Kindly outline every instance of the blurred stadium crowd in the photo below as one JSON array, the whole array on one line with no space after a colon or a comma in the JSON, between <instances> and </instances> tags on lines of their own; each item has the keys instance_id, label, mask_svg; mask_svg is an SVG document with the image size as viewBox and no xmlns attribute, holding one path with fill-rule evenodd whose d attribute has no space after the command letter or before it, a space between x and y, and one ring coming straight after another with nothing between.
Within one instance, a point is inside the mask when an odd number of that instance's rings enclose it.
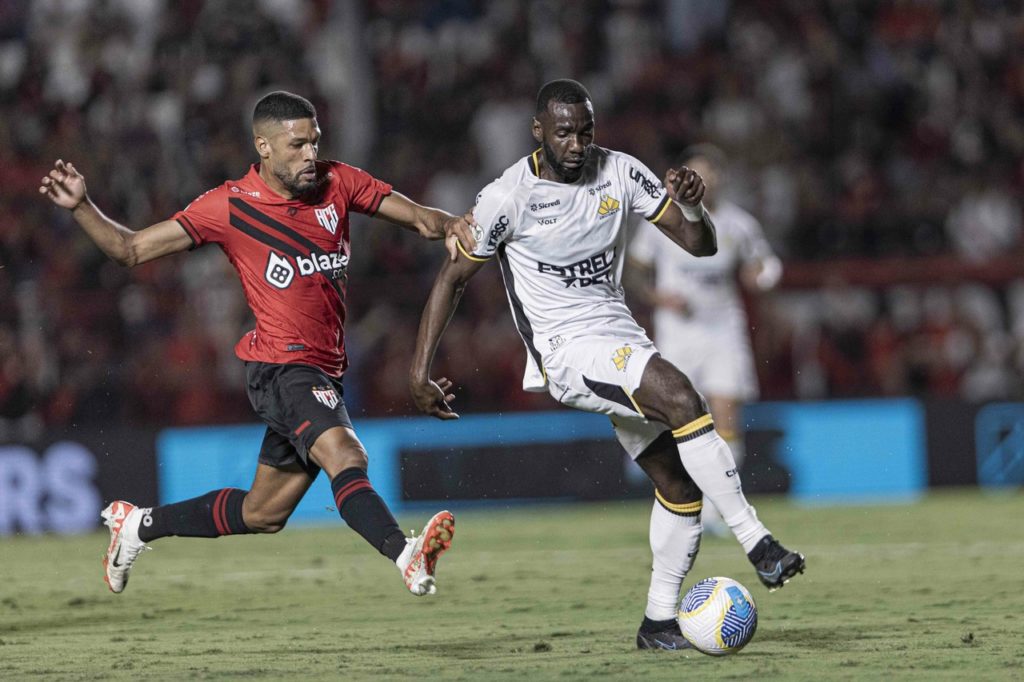
<instances>
[{"instance_id":1,"label":"blurred stadium crowd","mask_svg":"<svg viewBox=\"0 0 1024 682\"><path fill-rule=\"evenodd\" d=\"M37 197L38 180L57 157L75 161L101 209L135 229L168 217L204 190L244 173L254 158L247 128L252 105L261 93L282 87L306 95L317 105L325 138L321 153L362 167L419 201L461 213L482 186L532 147L528 129L536 88L553 77L575 76L589 87L596 103L598 143L635 154L655 170L667 168L681 148L696 141L717 142L732 158L726 193L759 217L790 272L790 286L750 304L763 394L771 398L883 395L957 395L980 400L1023 396L1024 282L1013 264L993 276L974 277L1019 252L1024 188L1024 14L1017 2L684 0L580 2L435 0L205 2L198 0L5 0L0 15L0 427L28 435L49 425L128 420L180 424L251 420L233 345L250 321L240 288L226 259L213 247L126 271L107 261L66 215ZM354 416L409 413L405 376L421 307L442 250L369 218L353 222L347 398ZM510 321L497 268L489 268L470 287L434 367L461 386L457 407L470 412L552 407L549 398L520 392L523 347ZM857 281L879 258L899 273L903 262L917 264L919 279ZM952 279L927 264L965 264Z\"/></svg>"}]
</instances>

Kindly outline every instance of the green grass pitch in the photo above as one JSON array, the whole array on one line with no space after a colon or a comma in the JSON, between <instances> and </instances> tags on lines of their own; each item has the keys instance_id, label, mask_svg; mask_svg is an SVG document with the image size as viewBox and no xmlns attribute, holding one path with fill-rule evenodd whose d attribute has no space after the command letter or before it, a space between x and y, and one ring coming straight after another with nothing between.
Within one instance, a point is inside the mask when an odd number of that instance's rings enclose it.
<instances>
[{"instance_id":1,"label":"green grass pitch","mask_svg":"<svg viewBox=\"0 0 1024 682\"><path fill-rule=\"evenodd\" d=\"M734 679L739 680L1024 680L1024 501L1019 493L987 496L976 492L949 492L908 505L801 508L781 499L756 498L760 516L785 543L806 553L809 571L772 595L761 587L736 542L707 538L687 584L709 575L733 576L751 589L759 609L759 632L744 652L724 658L634 650L634 635L644 607L650 560L646 534L649 504L632 502L458 512L455 544L439 565L439 595L418 599L404 592L396 569L344 527L290 528L276 536L212 540L164 539L139 559L125 593L109 594L100 574L105 535L4 539L0 543L4 579L0 585L0 679L261 679L616 680ZM406 527L422 523L426 513L403 518Z\"/></svg>"}]
</instances>

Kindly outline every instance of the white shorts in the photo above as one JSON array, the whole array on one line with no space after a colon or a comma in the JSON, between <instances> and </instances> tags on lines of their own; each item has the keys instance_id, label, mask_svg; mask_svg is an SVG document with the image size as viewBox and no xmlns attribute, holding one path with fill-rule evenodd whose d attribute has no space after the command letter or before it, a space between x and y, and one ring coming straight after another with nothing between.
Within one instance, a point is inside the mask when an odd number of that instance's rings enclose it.
<instances>
[{"instance_id":1,"label":"white shorts","mask_svg":"<svg viewBox=\"0 0 1024 682\"><path fill-rule=\"evenodd\" d=\"M647 337L631 336L627 338L605 337L588 337L573 339L543 359L550 394L562 404L584 411L607 414L610 418L619 441L630 456L635 460L661 433L670 429L664 424L647 420L633 398L633 394L639 387L647 363L659 352Z\"/></svg>"},{"instance_id":2,"label":"white shorts","mask_svg":"<svg viewBox=\"0 0 1024 682\"><path fill-rule=\"evenodd\" d=\"M730 398L743 402L756 400L758 396L758 386L751 348L747 335L730 328L714 328L696 325L661 325L657 331L658 347L663 357L685 373L699 392L708 397Z\"/></svg>"}]
</instances>

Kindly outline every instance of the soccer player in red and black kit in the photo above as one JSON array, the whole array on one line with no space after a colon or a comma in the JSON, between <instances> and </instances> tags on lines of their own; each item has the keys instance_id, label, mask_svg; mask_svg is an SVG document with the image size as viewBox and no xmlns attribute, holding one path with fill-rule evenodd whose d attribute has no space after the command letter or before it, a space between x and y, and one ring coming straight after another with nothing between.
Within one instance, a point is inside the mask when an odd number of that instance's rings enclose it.
<instances>
[{"instance_id":1,"label":"soccer player in red and black kit","mask_svg":"<svg viewBox=\"0 0 1024 682\"><path fill-rule=\"evenodd\" d=\"M212 243L220 246L238 273L257 326L238 342L235 353L246 363L248 395L254 410L267 425L251 490L221 489L187 501L145 509L123 501L115 501L102 512L112 536L104 562L106 582L115 594L124 590L133 562L149 542L165 536L207 537L279 532L322 468L330 478L337 509L346 523L383 554L396 563L410 592L419 595L435 593L435 561L450 546L454 531L454 517L445 510L432 517L418 538L407 538L367 478L367 454L353 430L342 397L342 376L348 364L344 343L346 271L350 256L349 213L376 215L430 239L446 239L454 257L456 239L475 247L467 219L418 205L364 171L339 162L317 160L320 133L313 105L305 99L287 92L272 92L258 101L253 114L254 145L261 160L243 177L206 192L170 219L135 232L106 217L88 197L84 178L72 164L57 160L39 190L55 204L68 210L105 255L128 267Z\"/></svg>"}]
</instances>

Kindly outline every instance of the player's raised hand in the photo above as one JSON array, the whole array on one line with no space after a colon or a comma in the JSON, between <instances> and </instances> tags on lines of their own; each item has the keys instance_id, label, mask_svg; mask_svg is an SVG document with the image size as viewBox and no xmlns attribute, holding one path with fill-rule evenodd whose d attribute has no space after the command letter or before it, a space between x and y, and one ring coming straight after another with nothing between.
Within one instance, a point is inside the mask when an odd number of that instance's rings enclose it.
<instances>
[{"instance_id":1,"label":"player's raised hand","mask_svg":"<svg viewBox=\"0 0 1024 682\"><path fill-rule=\"evenodd\" d=\"M73 164L57 160L48 175L41 180L40 193L46 196L56 205L70 210L74 209L86 199L86 187L84 177L74 168Z\"/></svg>"},{"instance_id":2,"label":"player's raised hand","mask_svg":"<svg viewBox=\"0 0 1024 682\"><path fill-rule=\"evenodd\" d=\"M684 166L677 170L670 168L666 173L663 181L672 199L682 204L694 207L700 204L705 192L704 182L700 175Z\"/></svg>"},{"instance_id":3,"label":"player's raised hand","mask_svg":"<svg viewBox=\"0 0 1024 682\"><path fill-rule=\"evenodd\" d=\"M451 391L454 384L446 378L442 377L435 382L428 380L421 382L410 382L410 389L414 402L420 411L443 420L458 419L459 415L452 410L449 404L455 397Z\"/></svg>"},{"instance_id":4,"label":"player's raised hand","mask_svg":"<svg viewBox=\"0 0 1024 682\"><path fill-rule=\"evenodd\" d=\"M453 216L444 223L446 250L447 248L451 261L456 261L458 257L458 243L461 243L466 253L470 253L476 248L476 240L472 231L476 223L471 209L461 216Z\"/></svg>"}]
</instances>

